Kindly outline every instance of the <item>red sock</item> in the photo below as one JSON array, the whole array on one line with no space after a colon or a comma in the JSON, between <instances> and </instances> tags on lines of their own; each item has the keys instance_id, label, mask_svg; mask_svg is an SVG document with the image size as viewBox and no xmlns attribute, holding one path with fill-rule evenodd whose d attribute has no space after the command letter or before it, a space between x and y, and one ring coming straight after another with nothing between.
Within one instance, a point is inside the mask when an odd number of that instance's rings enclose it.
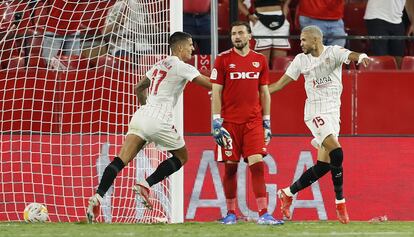
<instances>
[{"instance_id":1,"label":"red sock","mask_svg":"<svg viewBox=\"0 0 414 237\"><path fill-rule=\"evenodd\" d=\"M267 198L265 197L261 197L263 198L258 198L256 199L259 212L259 216L261 216L266 213L267 213Z\"/></svg>"},{"instance_id":2,"label":"red sock","mask_svg":"<svg viewBox=\"0 0 414 237\"><path fill-rule=\"evenodd\" d=\"M264 175L264 166L263 162L258 162L248 167L250 168L252 183L253 191L255 195L258 209L259 210L259 214L260 216L266 213L267 211L267 202L266 191Z\"/></svg>"},{"instance_id":3,"label":"red sock","mask_svg":"<svg viewBox=\"0 0 414 237\"><path fill-rule=\"evenodd\" d=\"M228 212L229 213L235 214L236 202L237 181L237 172L238 164L236 163L225 163L225 173L223 179L223 188L225 193L226 201Z\"/></svg>"},{"instance_id":4,"label":"red sock","mask_svg":"<svg viewBox=\"0 0 414 237\"><path fill-rule=\"evenodd\" d=\"M232 199L226 199L227 208L228 210L227 214L237 214L235 213L236 205L236 198Z\"/></svg>"}]
</instances>

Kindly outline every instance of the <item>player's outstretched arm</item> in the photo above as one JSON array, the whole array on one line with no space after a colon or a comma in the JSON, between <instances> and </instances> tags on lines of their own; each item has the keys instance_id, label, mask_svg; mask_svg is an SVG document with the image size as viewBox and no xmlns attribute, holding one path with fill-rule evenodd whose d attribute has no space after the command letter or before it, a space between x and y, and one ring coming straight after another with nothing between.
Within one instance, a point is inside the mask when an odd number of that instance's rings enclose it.
<instances>
[{"instance_id":1,"label":"player's outstretched arm","mask_svg":"<svg viewBox=\"0 0 414 237\"><path fill-rule=\"evenodd\" d=\"M273 83L269 85L269 93L271 94L282 89L288 84L292 81L293 81L293 79L285 74L278 80L278 81Z\"/></svg>"},{"instance_id":2,"label":"player's outstretched arm","mask_svg":"<svg viewBox=\"0 0 414 237\"><path fill-rule=\"evenodd\" d=\"M138 102L142 105L145 105L146 103L147 95L147 91L146 89L150 86L151 80L146 77L143 78L145 79L140 80L136 86L135 87L135 91L138 98Z\"/></svg>"},{"instance_id":3,"label":"player's outstretched arm","mask_svg":"<svg viewBox=\"0 0 414 237\"><path fill-rule=\"evenodd\" d=\"M371 61L371 59L366 55L368 54L363 53L351 52L348 57L348 59L352 61L357 62L357 64L361 64L365 67L367 67Z\"/></svg>"},{"instance_id":4,"label":"player's outstretched arm","mask_svg":"<svg viewBox=\"0 0 414 237\"><path fill-rule=\"evenodd\" d=\"M196 84L201 86L209 90L213 89L212 88L212 85L208 77L204 76L205 75L200 74L200 76L198 76L191 81L195 83L196 83Z\"/></svg>"}]
</instances>

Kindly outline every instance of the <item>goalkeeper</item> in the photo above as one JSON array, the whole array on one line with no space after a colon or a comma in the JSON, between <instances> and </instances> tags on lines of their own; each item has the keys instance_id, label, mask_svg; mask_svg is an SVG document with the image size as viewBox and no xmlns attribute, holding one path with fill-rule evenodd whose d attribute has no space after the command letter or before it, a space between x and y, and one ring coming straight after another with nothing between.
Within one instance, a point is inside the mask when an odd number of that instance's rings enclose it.
<instances>
[{"instance_id":1,"label":"goalkeeper","mask_svg":"<svg viewBox=\"0 0 414 237\"><path fill-rule=\"evenodd\" d=\"M211 90L211 84L208 78L200 74L199 70L184 62L191 59L191 56L194 49L191 35L183 32L176 32L169 37L169 45L173 54L158 62L147 72L145 77L137 83L136 90L138 99L142 106L134 114L130 122L126 138L119 154L105 169L99 185L95 195L90 198L87 210L87 217L89 222L93 222L99 212L99 206L103 197L114 181L118 173L132 160L136 157L138 153L147 143L154 142L158 148L169 151L173 156L160 163L156 170L144 181L134 186L134 191L141 196L143 204L152 210L152 205L150 201L150 187L160 182L173 173L177 171L185 164L188 159L188 154L183 137L176 130L174 124L173 109L187 82L190 81ZM146 92L149 87L148 98Z\"/></svg>"},{"instance_id":2,"label":"goalkeeper","mask_svg":"<svg viewBox=\"0 0 414 237\"><path fill-rule=\"evenodd\" d=\"M225 173L223 179L223 184L228 212L226 217L222 219L222 224L233 224L237 222L236 213L237 173L238 163L242 155L248 164L252 179L253 191L255 195L259 214L258 224L268 224L272 225L283 224L283 221L275 220L267 211L267 198L264 175L264 166L263 157L267 154L266 147L270 140L271 135L270 126L270 96L268 88L269 79L268 77L269 71L265 57L261 54L249 49L249 41L251 37L251 30L249 24L245 22L234 22L231 28L231 39L234 47L217 56L210 78L212 85L212 101L213 135L218 145L216 157L217 161L225 162Z\"/></svg>"}]
</instances>

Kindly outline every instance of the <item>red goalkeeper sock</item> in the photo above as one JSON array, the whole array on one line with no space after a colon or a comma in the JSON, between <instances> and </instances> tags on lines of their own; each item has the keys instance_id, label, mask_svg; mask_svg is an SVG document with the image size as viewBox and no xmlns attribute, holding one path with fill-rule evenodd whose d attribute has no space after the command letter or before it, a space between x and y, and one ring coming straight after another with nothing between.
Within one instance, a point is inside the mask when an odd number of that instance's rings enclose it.
<instances>
[{"instance_id":1,"label":"red goalkeeper sock","mask_svg":"<svg viewBox=\"0 0 414 237\"><path fill-rule=\"evenodd\" d=\"M232 199L226 199L227 210L228 210L227 214L234 214L235 216L236 212L235 214L236 204L236 198Z\"/></svg>"},{"instance_id":2,"label":"red goalkeeper sock","mask_svg":"<svg viewBox=\"0 0 414 237\"><path fill-rule=\"evenodd\" d=\"M225 163L225 173L223 179L223 188L225 193L226 201L228 212L229 213L235 214L236 204L237 179L237 172L238 164L236 163Z\"/></svg>"},{"instance_id":3,"label":"red goalkeeper sock","mask_svg":"<svg viewBox=\"0 0 414 237\"><path fill-rule=\"evenodd\" d=\"M266 191L264 175L264 166L263 162L258 162L254 164L249 166L252 181L253 191L255 195L258 209L259 210L259 214L260 216L266 213L267 211L267 202Z\"/></svg>"}]
</instances>

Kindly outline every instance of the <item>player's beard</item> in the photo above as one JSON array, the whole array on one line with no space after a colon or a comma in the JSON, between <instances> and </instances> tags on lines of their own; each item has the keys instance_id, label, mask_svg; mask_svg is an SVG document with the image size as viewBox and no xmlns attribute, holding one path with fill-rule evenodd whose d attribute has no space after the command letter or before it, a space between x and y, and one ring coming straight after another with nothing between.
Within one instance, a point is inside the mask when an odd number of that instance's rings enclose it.
<instances>
[{"instance_id":1,"label":"player's beard","mask_svg":"<svg viewBox=\"0 0 414 237\"><path fill-rule=\"evenodd\" d=\"M302 49L303 53L307 55L308 54L312 53L315 49L314 47L302 47Z\"/></svg>"},{"instance_id":2,"label":"player's beard","mask_svg":"<svg viewBox=\"0 0 414 237\"><path fill-rule=\"evenodd\" d=\"M246 46L248 43L249 42L244 42L240 41L242 42L233 42L233 45L236 49L241 50L246 47Z\"/></svg>"}]
</instances>

